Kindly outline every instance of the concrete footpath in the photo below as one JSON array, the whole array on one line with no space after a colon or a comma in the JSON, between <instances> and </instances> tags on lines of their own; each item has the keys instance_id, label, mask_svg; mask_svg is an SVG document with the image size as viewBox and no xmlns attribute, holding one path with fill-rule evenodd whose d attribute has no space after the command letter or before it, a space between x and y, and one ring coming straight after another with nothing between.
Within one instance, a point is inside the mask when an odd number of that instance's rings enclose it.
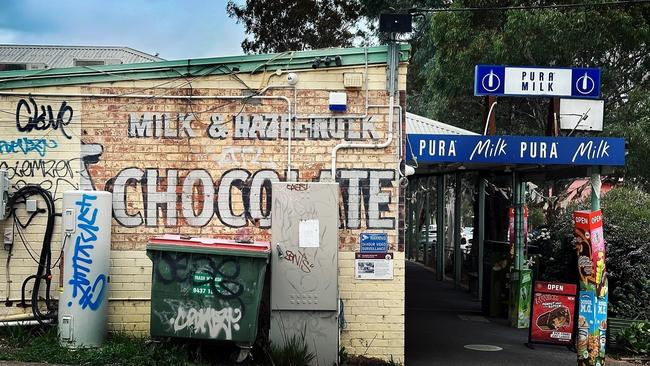
<instances>
[{"instance_id":1,"label":"concrete footpath","mask_svg":"<svg viewBox=\"0 0 650 366\"><path fill-rule=\"evenodd\" d=\"M463 365L487 366L492 365L515 365L520 366L533 365L576 366L576 354L561 346L535 345L534 351L523 345L527 340L527 329L515 329L508 326L505 320L486 318L480 312L480 303L464 289L454 289L453 283L435 280L435 275L421 265L408 262L406 269L406 366L419 366L442 365L446 366ZM466 345L482 345L495 346L503 349L498 351L478 351L465 348Z\"/></svg>"}]
</instances>

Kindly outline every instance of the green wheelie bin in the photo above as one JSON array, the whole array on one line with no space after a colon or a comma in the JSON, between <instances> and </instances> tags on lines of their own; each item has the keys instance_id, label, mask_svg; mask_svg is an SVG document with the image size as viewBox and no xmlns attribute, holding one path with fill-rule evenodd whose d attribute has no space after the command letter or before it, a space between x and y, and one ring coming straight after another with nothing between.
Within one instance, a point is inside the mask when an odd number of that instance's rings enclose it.
<instances>
[{"instance_id":1,"label":"green wheelie bin","mask_svg":"<svg viewBox=\"0 0 650 366\"><path fill-rule=\"evenodd\" d=\"M257 335L258 317L266 270L270 255L270 244L266 242L243 243L231 240L208 238L193 238L176 235L166 235L151 238L147 245L147 256L153 261L151 296L150 332L152 337L167 337L227 341L235 342L241 349L240 357L248 352Z\"/></svg>"}]
</instances>

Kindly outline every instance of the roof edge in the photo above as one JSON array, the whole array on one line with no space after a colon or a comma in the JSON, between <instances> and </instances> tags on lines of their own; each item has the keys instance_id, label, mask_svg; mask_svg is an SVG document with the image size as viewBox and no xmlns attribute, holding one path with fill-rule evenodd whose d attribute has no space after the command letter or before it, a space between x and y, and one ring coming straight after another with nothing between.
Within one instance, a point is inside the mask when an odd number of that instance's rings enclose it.
<instances>
[{"instance_id":1,"label":"roof edge","mask_svg":"<svg viewBox=\"0 0 650 366\"><path fill-rule=\"evenodd\" d=\"M0 90L22 88L61 85L71 85L140 79L155 79L177 77L189 77L238 73L254 73L266 71L306 69L310 67L316 58L341 56L341 66L354 66L367 64L386 64L388 57L388 46L384 45L365 48L334 48L303 51L289 51L281 53L248 55L152 62L84 67L78 67L38 70L0 72ZM400 62L408 61L411 47L407 44L400 44Z\"/></svg>"},{"instance_id":2,"label":"roof edge","mask_svg":"<svg viewBox=\"0 0 650 366\"><path fill-rule=\"evenodd\" d=\"M23 49L36 48L63 49L72 49L81 50L85 49L102 50L119 50L133 54L137 56L150 59L153 61L164 61L164 59L162 58L146 52L138 50L128 46L94 46L72 45L54 45L32 44L4 44L0 44L0 48L19 48Z\"/></svg>"}]
</instances>

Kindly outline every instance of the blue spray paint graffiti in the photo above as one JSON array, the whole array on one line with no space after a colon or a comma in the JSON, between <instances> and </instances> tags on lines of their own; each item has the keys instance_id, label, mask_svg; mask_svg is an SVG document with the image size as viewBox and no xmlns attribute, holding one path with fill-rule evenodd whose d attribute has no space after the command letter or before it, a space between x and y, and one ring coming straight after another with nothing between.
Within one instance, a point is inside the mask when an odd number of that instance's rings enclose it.
<instances>
[{"instance_id":1,"label":"blue spray paint graffiti","mask_svg":"<svg viewBox=\"0 0 650 366\"><path fill-rule=\"evenodd\" d=\"M74 250L72 258L72 266L73 272L72 277L68 283L72 286L72 297L76 299L80 295L78 304L85 310L87 306L92 310L97 310L100 306L106 291L106 274L99 274L92 285L87 275L90 271L89 267L93 262L91 256L91 252L97 239L97 234L99 227L95 224L98 212L98 208L93 208L93 204L97 197L96 195L88 194L84 193L81 200L74 203L80 211L77 217L77 229L79 234L76 238ZM72 307L72 300L67 305Z\"/></svg>"},{"instance_id":2,"label":"blue spray paint graffiti","mask_svg":"<svg viewBox=\"0 0 650 366\"><path fill-rule=\"evenodd\" d=\"M58 147L58 142L52 139L38 138L26 138L26 137L8 141L6 140L0 140L0 154L20 153L21 152L26 155L31 152L35 152L43 158L46 154L48 149L53 149Z\"/></svg>"}]
</instances>

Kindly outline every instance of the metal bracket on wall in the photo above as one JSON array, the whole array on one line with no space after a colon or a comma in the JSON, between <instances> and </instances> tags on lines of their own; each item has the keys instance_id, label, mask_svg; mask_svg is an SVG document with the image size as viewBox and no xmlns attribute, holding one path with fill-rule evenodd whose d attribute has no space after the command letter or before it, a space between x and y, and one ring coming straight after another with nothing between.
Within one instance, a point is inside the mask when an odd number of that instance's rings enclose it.
<instances>
[{"instance_id":1,"label":"metal bracket on wall","mask_svg":"<svg viewBox=\"0 0 650 366\"><path fill-rule=\"evenodd\" d=\"M400 58L399 51L399 45L396 41L391 41L388 46L388 58L386 68L386 90L393 92L397 89L399 72L398 74L397 70Z\"/></svg>"}]
</instances>

